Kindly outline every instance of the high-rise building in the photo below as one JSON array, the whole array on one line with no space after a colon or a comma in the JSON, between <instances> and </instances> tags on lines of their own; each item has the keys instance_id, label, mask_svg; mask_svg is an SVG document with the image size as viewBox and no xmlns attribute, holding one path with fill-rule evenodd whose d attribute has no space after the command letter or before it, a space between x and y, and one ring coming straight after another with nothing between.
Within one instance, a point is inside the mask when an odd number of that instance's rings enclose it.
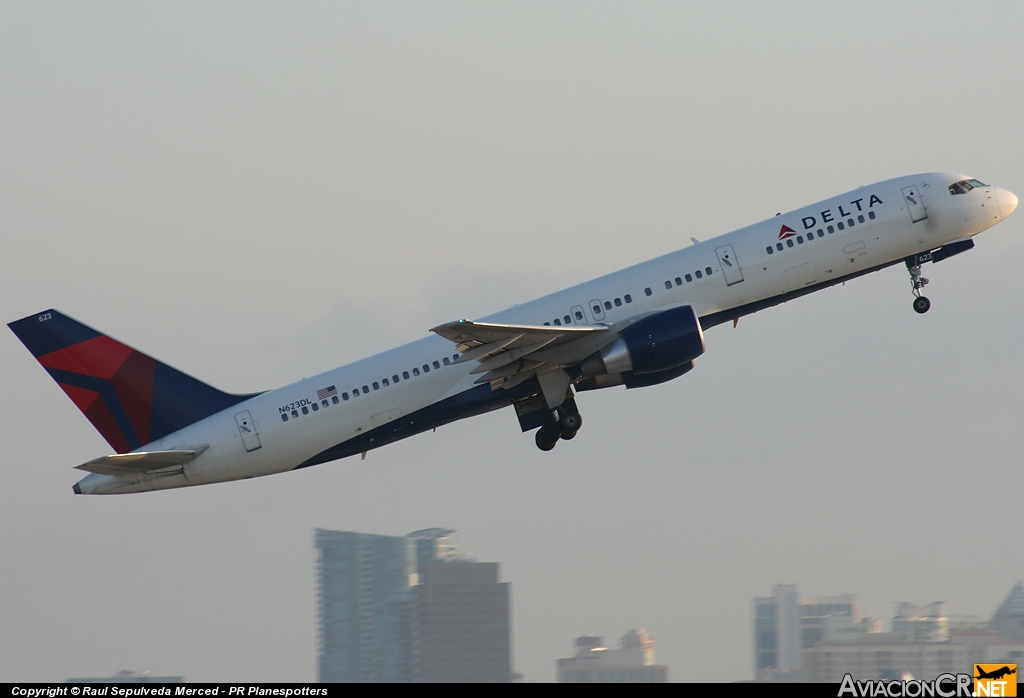
<instances>
[{"instance_id":1,"label":"high-rise building","mask_svg":"<svg viewBox=\"0 0 1024 698\"><path fill-rule=\"evenodd\" d=\"M912 603L900 602L896 606L895 614L892 620L892 633L904 642L943 642L949 639L949 620L946 615L944 602L934 602L921 607Z\"/></svg>"},{"instance_id":2,"label":"high-rise building","mask_svg":"<svg viewBox=\"0 0 1024 698\"><path fill-rule=\"evenodd\" d=\"M576 656L557 660L558 683L666 683L668 678L668 666L656 664L654 641L644 629L635 629L627 632L619 641L619 648L614 650L604 647L602 638L594 635L587 635L576 638Z\"/></svg>"},{"instance_id":3,"label":"high-rise building","mask_svg":"<svg viewBox=\"0 0 1024 698\"><path fill-rule=\"evenodd\" d=\"M510 620L509 585L499 581L498 564L451 560L424 565L421 585L417 589L419 596L419 638L421 678L424 682L464 683L505 683L511 681Z\"/></svg>"},{"instance_id":4,"label":"high-rise building","mask_svg":"<svg viewBox=\"0 0 1024 698\"><path fill-rule=\"evenodd\" d=\"M318 553L319 677L322 682L510 681L510 654L508 584L498 582L497 564L459 560L453 531L435 528L417 531L401 537L317 529L315 536Z\"/></svg>"},{"instance_id":5,"label":"high-rise building","mask_svg":"<svg viewBox=\"0 0 1024 698\"><path fill-rule=\"evenodd\" d=\"M1012 638L1013 618L1024 620L1024 591L1019 584L997 610L990 625L973 618L947 616L943 601L922 605L896 603L889 632L881 632L881 622L857 618L856 597L800 598L801 656L799 665L759 666L758 679L838 683L847 673L859 680L890 680L908 676L929 681L944 673L970 672L975 663L1022 663L1024 659L1024 637ZM796 588L785 584L772 598L755 599L755 642L759 662L770 660L779 640L773 647L771 641L793 624L777 623L773 615L792 605L773 601L779 597L793 598Z\"/></svg>"},{"instance_id":6,"label":"high-rise building","mask_svg":"<svg viewBox=\"0 0 1024 698\"><path fill-rule=\"evenodd\" d=\"M414 587L417 573L414 541L409 538L317 529L316 544L319 555L318 593L319 609L319 677L321 682L411 682L416 680Z\"/></svg>"},{"instance_id":7,"label":"high-rise building","mask_svg":"<svg viewBox=\"0 0 1024 698\"><path fill-rule=\"evenodd\" d=\"M775 588L772 596L753 599L753 607L755 678L772 672L793 674L793 678L799 678L802 650L814 646L824 638L831 628L840 628L851 624L857 618L857 596L849 594L826 597L801 597L796 584L778 584ZM839 617L845 617L846 621L840 621Z\"/></svg>"},{"instance_id":8,"label":"high-rise building","mask_svg":"<svg viewBox=\"0 0 1024 698\"><path fill-rule=\"evenodd\" d=\"M417 574L421 574L426 565L433 563L454 560L458 558L458 547L455 532L451 530L442 528L430 528L412 532L404 537L413 541L415 553Z\"/></svg>"},{"instance_id":9,"label":"high-rise building","mask_svg":"<svg viewBox=\"0 0 1024 698\"><path fill-rule=\"evenodd\" d=\"M1024 580L1016 584L1003 602L994 613L991 623L1003 639L1024 642Z\"/></svg>"}]
</instances>

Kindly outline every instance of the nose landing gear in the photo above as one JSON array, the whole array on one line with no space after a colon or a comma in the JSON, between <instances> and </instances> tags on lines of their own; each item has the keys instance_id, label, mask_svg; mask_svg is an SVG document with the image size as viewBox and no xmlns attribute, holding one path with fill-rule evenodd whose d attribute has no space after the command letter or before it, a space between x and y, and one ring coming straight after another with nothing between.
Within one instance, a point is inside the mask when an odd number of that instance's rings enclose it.
<instances>
[{"instance_id":1,"label":"nose landing gear","mask_svg":"<svg viewBox=\"0 0 1024 698\"><path fill-rule=\"evenodd\" d=\"M907 259L906 264L911 277L912 288L912 292L915 297L913 303L913 307L916 312L920 314L926 313L930 308L930 303L929 299L921 295L921 289L929 283L929 279L922 276L920 261L926 261L919 258L924 255L919 255Z\"/></svg>"}]
</instances>

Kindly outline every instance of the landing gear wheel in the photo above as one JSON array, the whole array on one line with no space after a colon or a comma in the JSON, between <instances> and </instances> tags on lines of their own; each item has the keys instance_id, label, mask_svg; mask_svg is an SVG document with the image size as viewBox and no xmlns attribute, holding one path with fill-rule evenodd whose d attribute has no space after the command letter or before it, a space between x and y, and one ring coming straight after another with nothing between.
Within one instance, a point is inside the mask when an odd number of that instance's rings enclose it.
<instances>
[{"instance_id":1,"label":"landing gear wheel","mask_svg":"<svg viewBox=\"0 0 1024 698\"><path fill-rule=\"evenodd\" d=\"M568 431L563 428L560 435L561 439L566 441L571 440L577 435L578 430Z\"/></svg>"},{"instance_id":2,"label":"landing gear wheel","mask_svg":"<svg viewBox=\"0 0 1024 698\"><path fill-rule=\"evenodd\" d=\"M536 431L535 441L538 448L543 451L549 451L553 449L561 436L560 429L557 424L546 424Z\"/></svg>"},{"instance_id":3,"label":"landing gear wheel","mask_svg":"<svg viewBox=\"0 0 1024 698\"><path fill-rule=\"evenodd\" d=\"M926 255L916 255L906 260L906 264L911 278L912 288L912 292L915 297L913 303L913 307L916 312L920 314L926 313L930 307L930 301L925 297L921 295L921 289L930 282L928 279L922 276L920 261L924 261L931 258L930 254Z\"/></svg>"},{"instance_id":4,"label":"landing gear wheel","mask_svg":"<svg viewBox=\"0 0 1024 698\"><path fill-rule=\"evenodd\" d=\"M582 417L577 413L567 413L562 416L560 423L563 436L567 432L571 432L574 434L582 427Z\"/></svg>"}]
</instances>

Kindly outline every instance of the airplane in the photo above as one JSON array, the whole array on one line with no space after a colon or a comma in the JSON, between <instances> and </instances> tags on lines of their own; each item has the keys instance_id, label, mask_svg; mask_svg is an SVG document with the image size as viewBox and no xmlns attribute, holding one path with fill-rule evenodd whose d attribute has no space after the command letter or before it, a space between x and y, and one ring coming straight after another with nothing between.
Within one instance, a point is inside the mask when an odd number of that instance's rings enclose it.
<instances>
[{"instance_id":1,"label":"airplane","mask_svg":"<svg viewBox=\"0 0 1024 698\"><path fill-rule=\"evenodd\" d=\"M1012 669L1008 666L1004 666L988 673L978 667L978 675L973 678L979 679L992 679L996 680L1001 679L1006 676L1011 675L1016 673L1016 668Z\"/></svg>"},{"instance_id":2,"label":"airplane","mask_svg":"<svg viewBox=\"0 0 1024 698\"><path fill-rule=\"evenodd\" d=\"M1019 203L1015 194L957 173L928 173L881 181L684 248L476 320L461 319L436 326L427 337L273 390L250 394L227 394L51 309L8 324L13 331L115 451L75 467L89 473L72 487L75 494L119 494L176 488L249 478L303 468L357 455L460 419L512 406L523 432L535 431L535 443L543 452L575 437L583 424L575 398L580 392L622 385L629 389L661 384L688 373L705 350L706 329L901 262L909 271L915 312L928 312L922 264L939 262L974 248L974 236L1007 218Z\"/></svg>"}]
</instances>

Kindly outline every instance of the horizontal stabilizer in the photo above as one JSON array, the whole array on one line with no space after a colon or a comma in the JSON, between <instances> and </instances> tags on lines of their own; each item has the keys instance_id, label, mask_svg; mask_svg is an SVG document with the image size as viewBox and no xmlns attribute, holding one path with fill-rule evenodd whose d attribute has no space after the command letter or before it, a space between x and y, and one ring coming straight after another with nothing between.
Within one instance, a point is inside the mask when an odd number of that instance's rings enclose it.
<instances>
[{"instance_id":1,"label":"horizontal stabilizer","mask_svg":"<svg viewBox=\"0 0 1024 698\"><path fill-rule=\"evenodd\" d=\"M209 446L204 445L189 449L137 452L109 455L88 462L75 467L80 470L106 475L115 475L146 473L168 469L178 469L185 464L193 460L206 450Z\"/></svg>"}]
</instances>

